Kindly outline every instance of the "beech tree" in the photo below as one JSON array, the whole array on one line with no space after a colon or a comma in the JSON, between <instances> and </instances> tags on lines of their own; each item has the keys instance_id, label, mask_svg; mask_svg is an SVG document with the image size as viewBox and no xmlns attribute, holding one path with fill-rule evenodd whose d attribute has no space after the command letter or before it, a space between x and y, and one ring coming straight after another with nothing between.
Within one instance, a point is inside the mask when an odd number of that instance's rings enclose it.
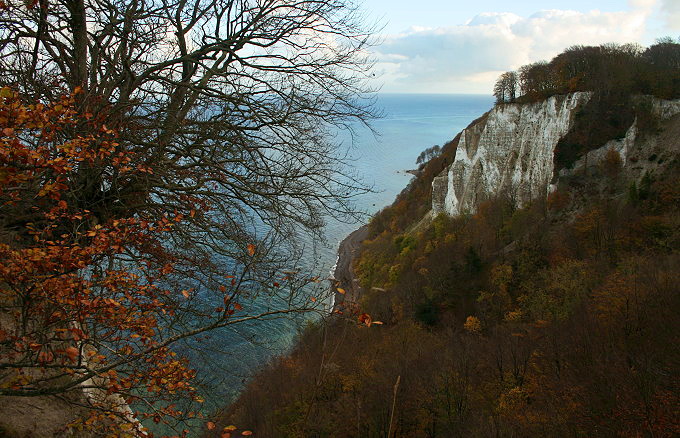
<instances>
[{"instance_id":1,"label":"beech tree","mask_svg":"<svg viewBox=\"0 0 680 438\"><path fill-rule=\"evenodd\" d=\"M495 84L493 92L496 99L496 103L514 102L516 98L518 83L518 77L516 72L512 71L501 74Z\"/></svg>"},{"instance_id":2,"label":"beech tree","mask_svg":"<svg viewBox=\"0 0 680 438\"><path fill-rule=\"evenodd\" d=\"M180 400L201 401L192 381L196 375L186 360L171 350L175 343L215 329L267 317L314 310L313 306L297 301L295 306L256 311L248 308L242 291L247 289L258 255L255 243L248 246L247 253L254 263L240 269L239 277L225 274L211 297L196 287L179 290L171 280L177 264L185 263L182 252L166 244L185 219L183 213L155 217L142 215L93 224L95 217L91 210L80 208L73 201L78 188L69 185L75 174L84 166L108 162L103 182L108 185L113 175L146 173L149 169L131 166L136 157L117 155L115 132L94 121L82 121L73 107L76 97L65 97L51 105L24 105L9 88L0 89L0 201L1 215L0 239L0 397L34 397L70 394L69 402L90 410L90 416L70 426L108 427L115 431L141 432L142 428L137 419L150 418L159 423L165 416L181 419L197 415L195 411L182 411ZM64 139L66 131L83 122L100 135ZM200 214L188 198L184 207L190 211L189 217ZM279 281L291 290L299 290L294 279ZM21 218L31 218L23 230L12 226ZM145 410L133 413L129 405L134 402ZM24 137L38 140L35 144L24 142ZM273 290L284 286L271 283Z\"/></svg>"},{"instance_id":3,"label":"beech tree","mask_svg":"<svg viewBox=\"0 0 680 438\"><path fill-rule=\"evenodd\" d=\"M341 174L344 155L326 135L338 127L347 127L352 120L364 122L372 116L366 95L369 61L364 54L370 39L353 4L342 0L262 1L246 0L110 1L63 0L37 3L35 7L10 6L0 14L0 77L4 85L12 86L29 99L51 101L80 87L77 105L82 114L94 114L119 133L117 152L134 153L140 165L150 168L143 178L115 178L109 186L102 186L97 168L81 172L78 177L84 193L79 205L92 208L101 223L112 217L126 217L145 211L156 215L177 210L179 199L192 195L222 214L189 220L181 239L192 246L210 246L210 251L223 253L234 236L245 231L242 217L256 217L283 235L289 235L292 222L317 231L328 211L339 217L354 213L347 200L365 188L349 175Z\"/></svg>"},{"instance_id":4,"label":"beech tree","mask_svg":"<svg viewBox=\"0 0 680 438\"><path fill-rule=\"evenodd\" d=\"M371 64L365 53L372 37L354 3L338 0L184 0L170 1L42 0L34 2L4 2L0 15L0 83L3 87L3 154L0 236L5 259L2 265L2 313L13 317L2 325L1 395L21 397L68 393L85 388L147 404L145 412L159 422L163 415L185 417L172 400L183 394L195 400L188 364L175 356L172 347L178 341L239 322L318 310L324 300L310 300L304 287L318 283L318 278L294 274L299 268L300 230L319 237L327 215L346 221L357 217L351 198L369 189L344 167L347 155L331 134L357 123L367 124L373 114L367 81ZM90 407L129 420L107 400ZM157 398L167 404L149 404Z\"/></svg>"}]
</instances>

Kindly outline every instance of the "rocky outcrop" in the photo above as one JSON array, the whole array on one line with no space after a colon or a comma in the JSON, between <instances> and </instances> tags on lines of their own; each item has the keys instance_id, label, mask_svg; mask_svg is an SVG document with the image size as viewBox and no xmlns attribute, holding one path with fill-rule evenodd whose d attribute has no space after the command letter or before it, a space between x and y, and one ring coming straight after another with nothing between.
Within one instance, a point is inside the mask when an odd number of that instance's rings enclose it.
<instances>
[{"instance_id":1,"label":"rocky outcrop","mask_svg":"<svg viewBox=\"0 0 680 438\"><path fill-rule=\"evenodd\" d=\"M550 188L554 166L553 160L555 148L559 141L571 128L575 112L588 102L592 94L587 92L578 92L563 96L553 96L543 101L529 104L507 104L494 107L486 116L464 130L461 134L454 162L432 181L432 211L434 215L444 212L450 215L474 212L479 202L504 192L519 206L545 194ZM633 162L647 150L654 156L654 147L648 145L641 149L637 121L631 125L624 138L610 141L601 147L590 151L578 160L571 169L563 169L559 175L566 175L601 162L609 149L619 152L624 163ZM680 113L680 100L668 101L646 96L638 96L633 99L635 106L645 108L656 119L661 121L669 119ZM630 155L635 150L635 156Z\"/></svg>"}]
</instances>

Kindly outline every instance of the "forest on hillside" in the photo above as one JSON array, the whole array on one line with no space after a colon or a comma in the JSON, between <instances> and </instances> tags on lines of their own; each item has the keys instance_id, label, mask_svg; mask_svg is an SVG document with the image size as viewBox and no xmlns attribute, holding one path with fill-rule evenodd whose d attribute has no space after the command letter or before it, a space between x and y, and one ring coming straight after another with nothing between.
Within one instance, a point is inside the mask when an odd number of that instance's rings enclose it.
<instances>
[{"instance_id":1,"label":"forest on hillside","mask_svg":"<svg viewBox=\"0 0 680 438\"><path fill-rule=\"evenodd\" d=\"M631 95L643 90L621 88L616 75L608 83L592 82L575 70L569 81L577 90L594 91L592 102L582 108L555 155L555 169L566 168L585 152L619 137L637 119L641 138L655 140L660 150L644 155L640 150L625 159L612 149L600 163L574 171L556 180L556 191L519 208L503 193L478 205L476 213L450 217L442 214L427 222L420 222L430 208L432 179L451 163L460 137L443 146L391 205L374 216L354 268L363 291L360 300L336 309L339 314L306 328L292 354L276 359L254 378L239 399L219 416L216 428L233 423L254 429L263 436L276 437L671 437L680 434L678 370L678 352L680 245L680 162L678 154L679 116L663 121L653 118L647 108L631 106ZM680 54L680 44L664 41L632 56L615 56L622 68L617 72L637 71L637 59L671 62L672 57L652 55L660 52ZM671 91L663 97L678 97L680 64L663 64L664 78L650 83ZM569 49L546 66L579 59L578 55L607 54L607 47ZM546 98L525 93L515 100ZM610 112L611 101L626 111ZM560 157L569 148L569 161ZM633 170L644 162L647 170ZM533 65L520 71L537 70Z\"/></svg>"}]
</instances>

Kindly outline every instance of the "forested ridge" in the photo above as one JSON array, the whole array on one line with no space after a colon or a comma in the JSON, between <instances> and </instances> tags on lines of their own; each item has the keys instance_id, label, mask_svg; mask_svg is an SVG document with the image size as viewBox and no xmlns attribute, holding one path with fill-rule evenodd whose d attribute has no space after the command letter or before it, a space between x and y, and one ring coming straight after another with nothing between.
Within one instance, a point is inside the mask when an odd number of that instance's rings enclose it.
<instances>
[{"instance_id":1,"label":"forested ridge","mask_svg":"<svg viewBox=\"0 0 680 438\"><path fill-rule=\"evenodd\" d=\"M648 89L621 87L617 76L569 76L569 89L557 88L546 94L516 94L516 102L528 102L571 91L593 91L593 98L575 117L571 130L561 141L555 153L555 171L566 169L551 194L520 207L502 194L479 204L476 213L451 217L442 214L429 221L421 221L431 206L431 180L451 163L460 137L445 145L391 205L374 216L369 225L369 236L352 264L363 291L358 303L337 308L339 314L306 328L293 352L272 362L254 378L239 399L216 420L217 428L233 423L249 427L266 437L671 437L680 434L678 367L680 240L680 163L678 153L679 115L662 122L633 97L643 92L676 99L680 92L677 80L680 66L669 64L680 52L678 43L664 40L644 51L618 47L572 48L539 68L569 59L579 66L600 58L591 54L617 52L618 72L639 71L639 58L664 71L662 78L651 75ZM584 153L623 136L635 119L640 140L653 139L659 150L637 149L626 158L611 149L600 162L569 170ZM535 65L519 71L538 70Z\"/></svg>"}]
</instances>

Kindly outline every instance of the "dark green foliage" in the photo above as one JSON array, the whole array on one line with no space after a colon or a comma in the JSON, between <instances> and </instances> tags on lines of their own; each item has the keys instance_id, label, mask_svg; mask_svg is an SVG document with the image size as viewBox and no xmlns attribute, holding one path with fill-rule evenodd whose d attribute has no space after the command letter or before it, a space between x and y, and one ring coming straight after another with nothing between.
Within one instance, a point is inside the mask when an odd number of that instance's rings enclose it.
<instances>
[{"instance_id":1,"label":"dark green foliage","mask_svg":"<svg viewBox=\"0 0 680 438\"><path fill-rule=\"evenodd\" d=\"M417 244L417 240L414 236L410 235L402 235L395 236L394 241L395 247L398 253L403 253L404 250L408 251L414 248Z\"/></svg>"},{"instance_id":2,"label":"dark green foliage","mask_svg":"<svg viewBox=\"0 0 680 438\"><path fill-rule=\"evenodd\" d=\"M430 300L420 303L416 306L415 315L416 320L422 323L431 326L435 326L438 322L439 312L438 305L435 301Z\"/></svg>"},{"instance_id":3,"label":"dark green foliage","mask_svg":"<svg viewBox=\"0 0 680 438\"><path fill-rule=\"evenodd\" d=\"M624 137L635 118L635 110L631 103L631 96L617 93L606 94L596 93L575 115L572 127L568 133L560 139L555 149L554 156L555 171L564 168L571 168L576 161L587 152L600 147L610 140Z\"/></svg>"},{"instance_id":4,"label":"dark green foliage","mask_svg":"<svg viewBox=\"0 0 680 438\"><path fill-rule=\"evenodd\" d=\"M482 268L482 261L474 247L470 246L467 250L465 254L465 267L466 271L470 274L476 274L480 272Z\"/></svg>"}]
</instances>

